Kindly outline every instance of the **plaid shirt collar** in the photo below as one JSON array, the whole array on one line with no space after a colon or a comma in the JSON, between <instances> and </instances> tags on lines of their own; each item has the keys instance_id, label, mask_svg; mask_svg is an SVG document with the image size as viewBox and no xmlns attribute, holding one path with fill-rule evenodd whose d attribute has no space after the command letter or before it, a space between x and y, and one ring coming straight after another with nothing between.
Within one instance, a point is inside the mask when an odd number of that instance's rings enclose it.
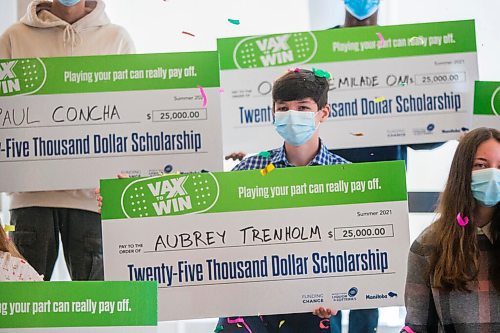
<instances>
[{"instance_id":1,"label":"plaid shirt collar","mask_svg":"<svg viewBox=\"0 0 500 333\"><path fill-rule=\"evenodd\" d=\"M329 165L331 164L329 159L330 153L327 148L320 139L320 150L313 159L307 164L308 166L315 165ZM276 149L276 150L271 159L271 163L275 165L282 165L288 167L293 165L287 160L284 143L280 148Z\"/></svg>"}]
</instances>

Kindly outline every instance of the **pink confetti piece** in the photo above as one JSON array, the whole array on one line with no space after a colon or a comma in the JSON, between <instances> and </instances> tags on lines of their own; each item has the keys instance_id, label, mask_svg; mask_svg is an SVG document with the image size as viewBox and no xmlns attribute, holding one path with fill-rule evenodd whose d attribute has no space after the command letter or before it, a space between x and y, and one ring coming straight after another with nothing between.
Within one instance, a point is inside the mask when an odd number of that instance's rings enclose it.
<instances>
[{"instance_id":1,"label":"pink confetti piece","mask_svg":"<svg viewBox=\"0 0 500 333\"><path fill-rule=\"evenodd\" d=\"M289 68L288 71L291 72L300 72L300 68Z\"/></svg>"},{"instance_id":2,"label":"pink confetti piece","mask_svg":"<svg viewBox=\"0 0 500 333\"><path fill-rule=\"evenodd\" d=\"M202 88L199 84L198 87L200 90L200 92L203 98L203 103L202 107L205 108L207 104L207 98L205 93L203 87Z\"/></svg>"},{"instance_id":3,"label":"pink confetti piece","mask_svg":"<svg viewBox=\"0 0 500 333\"><path fill-rule=\"evenodd\" d=\"M406 326L402 329L408 333L416 333L408 326Z\"/></svg>"},{"instance_id":4,"label":"pink confetti piece","mask_svg":"<svg viewBox=\"0 0 500 333\"><path fill-rule=\"evenodd\" d=\"M220 93L224 93L224 88L219 88L218 91Z\"/></svg>"},{"instance_id":5,"label":"pink confetti piece","mask_svg":"<svg viewBox=\"0 0 500 333\"><path fill-rule=\"evenodd\" d=\"M227 322L230 324L241 324L247 329L249 333L253 333L251 329L250 329L246 323L243 318L239 317L235 319L233 319L227 318Z\"/></svg>"},{"instance_id":6,"label":"pink confetti piece","mask_svg":"<svg viewBox=\"0 0 500 333\"><path fill-rule=\"evenodd\" d=\"M182 31L182 34L185 34L190 36L195 37L195 35L191 33L184 31Z\"/></svg>"},{"instance_id":7,"label":"pink confetti piece","mask_svg":"<svg viewBox=\"0 0 500 333\"><path fill-rule=\"evenodd\" d=\"M330 320L328 319L324 319L322 320L321 320L319 325L320 327L320 329L328 329L330 326Z\"/></svg>"},{"instance_id":8,"label":"pink confetti piece","mask_svg":"<svg viewBox=\"0 0 500 333\"><path fill-rule=\"evenodd\" d=\"M379 47L383 47L385 43L385 40L381 33L378 32L376 33L380 40Z\"/></svg>"},{"instance_id":9,"label":"pink confetti piece","mask_svg":"<svg viewBox=\"0 0 500 333\"><path fill-rule=\"evenodd\" d=\"M456 218L459 225L459 226L464 227L469 223L469 219L468 217L462 218L461 213L458 213Z\"/></svg>"}]
</instances>

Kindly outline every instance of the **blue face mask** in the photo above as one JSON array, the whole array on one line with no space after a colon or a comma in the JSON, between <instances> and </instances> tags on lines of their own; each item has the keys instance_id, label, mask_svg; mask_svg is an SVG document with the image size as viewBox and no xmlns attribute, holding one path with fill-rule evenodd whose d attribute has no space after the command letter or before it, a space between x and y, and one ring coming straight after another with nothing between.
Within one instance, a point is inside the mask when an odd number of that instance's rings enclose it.
<instances>
[{"instance_id":1,"label":"blue face mask","mask_svg":"<svg viewBox=\"0 0 500 333\"><path fill-rule=\"evenodd\" d=\"M363 20L367 18L376 12L379 6L380 0L345 0L345 6L348 12L352 15L359 20Z\"/></svg>"},{"instance_id":2,"label":"blue face mask","mask_svg":"<svg viewBox=\"0 0 500 333\"><path fill-rule=\"evenodd\" d=\"M74 5L80 2L82 0L56 0L63 5L69 7Z\"/></svg>"},{"instance_id":3,"label":"blue face mask","mask_svg":"<svg viewBox=\"0 0 500 333\"><path fill-rule=\"evenodd\" d=\"M315 119L316 112L312 112L289 110L290 111L278 112L275 113L275 118L274 125L278 134L280 134L286 142L294 146L300 146L307 142L313 135L316 130L320 125L316 126Z\"/></svg>"},{"instance_id":4,"label":"blue face mask","mask_svg":"<svg viewBox=\"0 0 500 333\"><path fill-rule=\"evenodd\" d=\"M496 205L500 200L500 170L495 168L489 168L487 169L477 170L472 172L472 179L471 186L473 197L482 205L488 207L492 207Z\"/></svg>"}]
</instances>

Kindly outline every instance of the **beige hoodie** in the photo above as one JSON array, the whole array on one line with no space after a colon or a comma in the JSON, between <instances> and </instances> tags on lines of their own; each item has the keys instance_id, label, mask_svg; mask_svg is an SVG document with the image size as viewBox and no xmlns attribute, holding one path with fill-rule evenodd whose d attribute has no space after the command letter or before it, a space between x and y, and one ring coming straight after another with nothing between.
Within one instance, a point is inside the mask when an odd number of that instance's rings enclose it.
<instances>
[{"instance_id":1,"label":"beige hoodie","mask_svg":"<svg viewBox=\"0 0 500 333\"><path fill-rule=\"evenodd\" d=\"M70 24L50 13L51 1L43 0L35 0L30 3L26 13L19 22L14 24L5 31L0 38L0 58L18 58L41 57L97 55L110 54L126 54L135 52L134 44L125 29L119 26L111 24L109 19L104 11L106 5L100 0L86 1L86 7L89 13L75 23Z\"/></svg>"},{"instance_id":2,"label":"beige hoodie","mask_svg":"<svg viewBox=\"0 0 500 333\"><path fill-rule=\"evenodd\" d=\"M0 37L0 58L17 58L94 55L135 53L134 45L126 30L119 26L111 24L109 19L104 11L105 4L100 0L85 1L88 14L73 24L68 23L50 13L51 1L43 0L34 0L29 5L26 15L17 23L8 28ZM36 206L43 207L73 208L97 212L97 204L93 189L83 190L10 193L11 209ZM78 177L78 171L74 170L75 177Z\"/></svg>"}]
</instances>

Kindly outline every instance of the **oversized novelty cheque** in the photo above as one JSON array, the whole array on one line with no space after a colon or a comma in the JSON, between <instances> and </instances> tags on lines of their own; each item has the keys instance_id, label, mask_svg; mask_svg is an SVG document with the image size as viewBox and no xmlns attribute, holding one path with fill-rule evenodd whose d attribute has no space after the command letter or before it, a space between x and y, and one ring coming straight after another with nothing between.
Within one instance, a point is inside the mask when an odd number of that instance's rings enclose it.
<instances>
[{"instance_id":1,"label":"oversized novelty cheque","mask_svg":"<svg viewBox=\"0 0 500 333\"><path fill-rule=\"evenodd\" d=\"M263 176L259 170L212 173L195 173L136 179L101 180L105 280L158 280L159 321L224 316L309 312L320 305L338 309L370 308L403 305L407 253L409 242L407 196L405 182L405 170L403 161L277 169Z\"/></svg>"},{"instance_id":2,"label":"oversized novelty cheque","mask_svg":"<svg viewBox=\"0 0 500 333\"><path fill-rule=\"evenodd\" d=\"M476 81L475 86L474 114L473 117L473 128L482 127L486 127L500 129L500 82Z\"/></svg>"},{"instance_id":3,"label":"oversized novelty cheque","mask_svg":"<svg viewBox=\"0 0 500 333\"><path fill-rule=\"evenodd\" d=\"M222 170L218 61L216 52L126 55L0 60L0 171L2 178L0 191L26 191L88 188L97 187L99 178L112 177L123 171L133 176L147 176L179 170L187 171Z\"/></svg>"},{"instance_id":4,"label":"oversized novelty cheque","mask_svg":"<svg viewBox=\"0 0 500 333\"><path fill-rule=\"evenodd\" d=\"M221 86L231 88L221 97L224 153L237 151L258 152L264 147L275 147L282 143L282 139L271 129L273 120L271 91L274 80L291 68L319 69L331 75L329 97L331 112L329 120L321 125L321 135L329 148L343 148L438 142L458 138L465 127L470 129L473 105L474 83L478 76L475 29L474 21L448 22L390 26L381 26L279 34L262 36L218 39L221 73Z\"/></svg>"},{"instance_id":5,"label":"oversized novelty cheque","mask_svg":"<svg viewBox=\"0 0 500 333\"><path fill-rule=\"evenodd\" d=\"M33 333L119 333L123 332L140 333L157 333L157 284L153 282L89 282L73 281L71 282L6 282L0 283L0 332Z\"/></svg>"}]
</instances>

